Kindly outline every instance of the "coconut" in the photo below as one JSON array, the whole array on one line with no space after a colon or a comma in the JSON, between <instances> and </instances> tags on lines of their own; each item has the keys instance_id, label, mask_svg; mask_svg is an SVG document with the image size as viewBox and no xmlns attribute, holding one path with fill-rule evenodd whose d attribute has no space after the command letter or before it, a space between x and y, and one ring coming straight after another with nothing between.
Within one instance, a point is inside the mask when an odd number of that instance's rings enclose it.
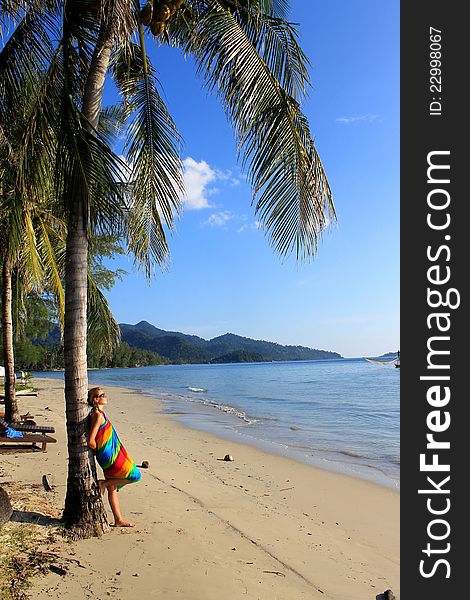
<instances>
[{"instance_id":1,"label":"coconut","mask_svg":"<svg viewBox=\"0 0 470 600\"><path fill-rule=\"evenodd\" d=\"M150 25L152 18L152 14L153 10L152 5L148 3L142 9L140 13L140 17L143 24L143 25L147 26Z\"/></svg>"},{"instance_id":2,"label":"coconut","mask_svg":"<svg viewBox=\"0 0 470 600\"><path fill-rule=\"evenodd\" d=\"M163 5L154 6L154 17L160 21L164 22L165 21L170 17L171 11L170 13L170 8L165 4L161 4Z\"/></svg>"},{"instance_id":3,"label":"coconut","mask_svg":"<svg viewBox=\"0 0 470 600\"><path fill-rule=\"evenodd\" d=\"M170 11L170 17L175 13L177 9L174 3L172 2L168 2L167 5Z\"/></svg>"},{"instance_id":4,"label":"coconut","mask_svg":"<svg viewBox=\"0 0 470 600\"><path fill-rule=\"evenodd\" d=\"M165 24L161 21L156 20L152 20L150 26L151 31L154 36L158 37L163 31L165 27Z\"/></svg>"}]
</instances>

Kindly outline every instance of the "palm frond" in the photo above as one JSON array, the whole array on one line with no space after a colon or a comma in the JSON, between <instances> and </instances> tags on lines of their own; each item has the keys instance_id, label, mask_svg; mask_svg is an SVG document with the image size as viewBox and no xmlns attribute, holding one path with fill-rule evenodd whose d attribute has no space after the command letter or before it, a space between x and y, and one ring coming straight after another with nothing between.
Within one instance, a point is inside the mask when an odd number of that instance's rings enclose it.
<instances>
[{"instance_id":1,"label":"palm frond","mask_svg":"<svg viewBox=\"0 0 470 600\"><path fill-rule=\"evenodd\" d=\"M297 257L312 257L316 252L319 238L322 232L335 218L331 192L324 169L311 136L308 123L297 100L292 94L298 95L308 83L303 55L296 45L293 26L270 17L262 18L260 14L241 19L239 13L226 10L219 1L207 2L207 8L199 13L184 38L181 25L178 34L186 52L194 54L198 67L198 72L219 96L237 137L242 165L246 169L254 192L255 210L275 249L283 255L295 252ZM279 58L287 44L292 50L286 59ZM276 37L271 33L274 23L277 30Z\"/></svg>"},{"instance_id":2,"label":"palm frond","mask_svg":"<svg viewBox=\"0 0 470 600\"><path fill-rule=\"evenodd\" d=\"M172 228L175 216L179 213L183 191L182 168L180 157L180 140L176 128L158 91L155 74L145 54L144 46L132 45L115 58L113 65L114 78L124 98L129 121L125 151L127 161L131 170L129 182L130 199L128 233L128 245L138 264L142 265L149 276L152 259L159 265L164 265L169 253L164 227Z\"/></svg>"},{"instance_id":3,"label":"palm frond","mask_svg":"<svg viewBox=\"0 0 470 600\"><path fill-rule=\"evenodd\" d=\"M57 142L61 125L60 120L60 109L63 92L63 66L62 47L60 43L55 50L47 69L41 75L41 79L34 93L29 94L31 100L29 110L23 121L21 137L18 154L18 168L17 185L20 190L28 190L31 195L41 196L44 189L48 188L53 180L53 172L57 154Z\"/></svg>"},{"instance_id":4,"label":"palm frond","mask_svg":"<svg viewBox=\"0 0 470 600\"><path fill-rule=\"evenodd\" d=\"M289 4L288 0L223 0L219 3L225 8L233 13L238 11L238 13L256 11L262 12L267 15L274 16L283 19L287 19Z\"/></svg>"},{"instance_id":5,"label":"palm frond","mask_svg":"<svg viewBox=\"0 0 470 600\"><path fill-rule=\"evenodd\" d=\"M24 222L23 230L24 236L23 242L21 248L23 257L24 271L29 273L35 284L39 285L43 282L44 272L42 261L38 249L38 243L35 229L30 211L25 211L23 216Z\"/></svg>"},{"instance_id":6,"label":"palm frond","mask_svg":"<svg viewBox=\"0 0 470 600\"><path fill-rule=\"evenodd\" d=\"M99 121L99 134L101 139L111 148L115 145L123 131L127 118L126 109L121 102L106 107L101 110Z\"/></svg>"},{"instance_id":7,"label":"palm frond","mask_svg":"<svg viewBox=\"0 0 470 600\"><path fill-rule=\"evenodd\" d=\"M114 153L100 136L89 132L89 128L73 102L68 98L64 98L61 105L62 110L61 127L58 139L55 176L57 193L63 196L66 215L78 190L87 199L85 221L101 231L113 233L120 230L124 216L125 204L125 190L122 184L122 178L127 168L125 162ZM93 197L93 204L89 201Z\"/></svg>"},{"instance_id":8,"label":"palm frond","mask_svg":"<svg viewBox=\"0 0 470 600\"><path fill-rule=\"evenodd\" d=\"M64 269L65 259L65 243L66 235L65 224L63 221L56 219L49 213L45 219L43 215L38 217L38 227L40 231L38 236L39 242L38 247L44 266L47 286L54 296L56 300L58 308L58 318L62 330L63 328L64 315L65 307L64 290L62 280L62 274Z\"/></svg>"},{"instance_id":9,"label":"palm frond","mask_svg":"<svg viewBox=\"0 0 470 600\"><path fill-rule=\"evenodd\" d=\"M53 45L51 41L51 35L57 37L55 20L52 15L33 8L29 8L15 27L0 51L0 115L4 117L9 106L13 106L20 96L27 82L36 80L39 74L46 69L53 52Z\"/></svg>"},{"instance_id":10,"label":"palm frond","mask_svg":"<svg viewBox=\"0 0 470 600\"><path fill-rule=\"evenodd\" d=\"M292 24L276 17L267 15L260 11L253 13L241 12L236 19L245 32L253 47L260 56L286 93L299 101L305 96L308 88L311 84L308 69L310 65L309 61L299 44L297 30Z\"/></svg>"},{"instance_id":11,"label":"palm frond","mask_svg":"<svg viewBox=\"0 0 470 600\"><path fill-rule=\"evenodd\" d=\"M113 316L106 298L94 281L90 274L88 274L88 306L87 310L88 332L88 345L91 345L98 355L103 354L110 354L120 341L120 328Z\"/></svg>"}]
</instances>

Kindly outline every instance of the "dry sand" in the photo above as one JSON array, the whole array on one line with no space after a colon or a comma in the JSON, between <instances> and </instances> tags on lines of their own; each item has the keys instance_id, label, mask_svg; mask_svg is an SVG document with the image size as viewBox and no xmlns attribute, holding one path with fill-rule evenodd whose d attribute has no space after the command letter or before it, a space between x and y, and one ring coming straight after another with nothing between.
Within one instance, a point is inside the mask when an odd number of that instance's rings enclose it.
<instances>
[{"instance_id":1,"label":"dry sand","mask_svg":"<svg viewBox=\"0 0 470 600\"><path fill-rule=\"evenodd\" d=\"M132 529L112 529L101 537L72 543L61 542L60 554L69 565L65 576L54 573L35 578L29 593L32 598L84 599L184 598L188 600L238 600L243 598L266 600L328 599L341 600L368 600L390 588L399 599L399 493L362 480L325 471L253 448L183 427L167 415L158 413L159 405L155 400L123 388L107 387L109 402L106 411L130 454L139 465L143 459L149 461L149 469L142 469L142 481L120 490L120 502L124 517L138 524ZM62 508L65 491L67 455L62 381L37 379L38 396L20 398L21 411L31 411L38 424L54 424L58 443L49 445L47 453L0 455L3 476L0 482L20 481L26 484L39 484L44 473L55 486L50 494L57 509ZM234 456L233 463L220 460L227 454Z\"/></svg>"}]
</instances>

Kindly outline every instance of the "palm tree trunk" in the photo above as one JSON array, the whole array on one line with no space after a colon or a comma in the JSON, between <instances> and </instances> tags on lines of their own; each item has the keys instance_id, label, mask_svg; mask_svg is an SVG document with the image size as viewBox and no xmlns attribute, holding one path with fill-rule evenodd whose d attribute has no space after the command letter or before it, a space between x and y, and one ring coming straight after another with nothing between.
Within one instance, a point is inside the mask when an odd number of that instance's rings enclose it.
<instances>
[{"instance_id":1,"label":"palm tree trunk","mask_svg":"<svg viewBox=\"0 0 470 600\"><path fill-rule=\"evenodd\" d=\"M14 360L13 337L12 312L11 306L12 298L11 264L6 251L3 264L2 277L2 319L3 341L3 354L5 366L5 419L8 423L19 421L20 417L15 394L15 375Z\"/></svg>"},{"instance_id":2,"label":"palm tree trunk","mask_svg":"<svg viewBox=\"0 0 470 600\"><path fill-rule=\"evenodd\" d=\"M69 462L66 497L63 518L65 525L77 539L101 534L107 527L106 515L96 480L96 469L94 456L87 446L88 417L90 409L87 403L88 380L87 373L87 282L88 260L88 198L85 188L77 190L72 201L69 217L66 251L65 282L64 352L65 372L65 392ZM82 111L91 126L92 132L96 130L101 109L104 81L109 62L112 44L112 37L109 32L103 31L95 50L88 75L83 98Z\"/></svg>"}]
</instances>

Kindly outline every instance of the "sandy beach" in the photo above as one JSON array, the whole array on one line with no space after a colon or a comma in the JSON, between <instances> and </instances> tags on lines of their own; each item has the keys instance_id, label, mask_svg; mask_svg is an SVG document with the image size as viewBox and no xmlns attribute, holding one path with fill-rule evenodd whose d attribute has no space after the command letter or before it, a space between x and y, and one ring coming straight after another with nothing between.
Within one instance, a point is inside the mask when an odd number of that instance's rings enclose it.
<instances>
[{"instance_id":1,"label":"sandy beach","mask_svg":"<svg viewBox=\"0 0 470 600\"><path fill-rule=\"evenodd\" d=\"M32 598L83 599L186 598L190 600L238 600L242 598L265 600L327 599L338 600L375 600L377 595L390 588L399 600L399 493L369 482L322 470L184 427L169 416L158 412L159 406L156 400L123 388L107 387L109 402L106 411L125 446L137 464L147 459L150 468L142 470L142 481L120 491L121 508L125 518L136 522L136 528L111 529L103 537L71 543L57 537L42 546L57 553L68 565L66 576L52 572L34 578L27 593ZM63 381L35 379L38 396L19 398L21 411L34 413L37 424L55 425L57 443L48 445L47 453L0 454L0 481L7 490L18 481L37 489L45 473L53 486L53 492L40 491L48 500L52 510L28 507L28 511L57 517L62 509L65 492L67 459ZM38 519L38 528L54 530L53 521ZM227 454L233 455L233 463L221 460ZM109 520L112 514L106 501Z\"/></svg>"}]
</instances>

